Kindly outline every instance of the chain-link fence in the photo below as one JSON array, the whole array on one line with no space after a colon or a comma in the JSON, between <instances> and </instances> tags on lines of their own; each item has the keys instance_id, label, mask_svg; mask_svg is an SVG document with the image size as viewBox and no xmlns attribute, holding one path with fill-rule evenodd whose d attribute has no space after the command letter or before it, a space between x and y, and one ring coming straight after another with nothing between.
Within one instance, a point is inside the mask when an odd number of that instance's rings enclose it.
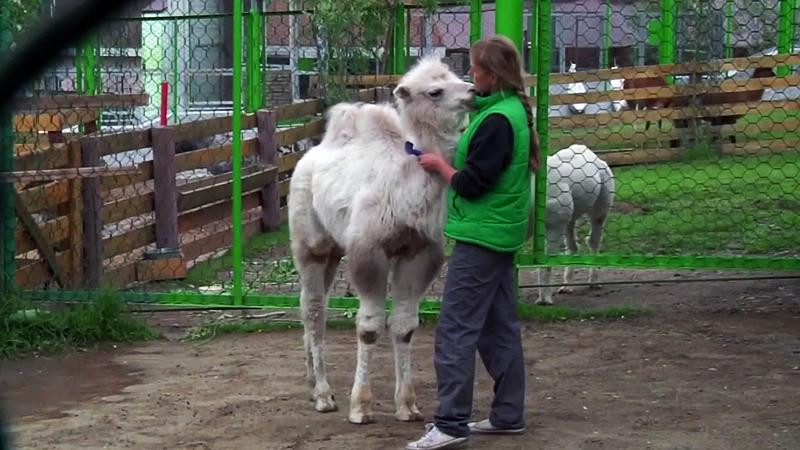
<instances>
[{"instance_id":1,"label":"chain-link fence","mask_svg":"<svg viewBox=\"0 0 800 450\"><path fill-rule=\"evenodd\" d=\"M105 286L125 291L129 299L178 303L233 303L245 295L247 304L291 304L300 287L290 253L285 207L292 167L321 136L325 107L341 99L382 100L379 86L389 86L422 55L439 54L459 76L467 78L469 45L477 38L495 34L497 8L493 2L443 2L307 1L159 0L109 21L78 48L72 48L27 86L13 112L13 165L4 166L14 209L5 208L4 230L13 222L13 258L4 257L3 272L18 288L48 298L81 298ZM519 259L521 266L555 264L648 267L799 269L797 120L795 9L791 2L691 1L551 1L523 2L522 50L533 93L542 81L546 87L534 100L538 126L551 154L571 147L560 170L543 169L537 178L536 234ZM578 211L594 198L588 221L553 221L559 211ZM352 295L344 264L332 295ZM593 225L596 233L590 247L577 246L576 233L589 234ZM58 14L58 2L44 8L43 14ZM437 297L442 286L435 282L429 294Z\"/></svg>"}]
</instances>

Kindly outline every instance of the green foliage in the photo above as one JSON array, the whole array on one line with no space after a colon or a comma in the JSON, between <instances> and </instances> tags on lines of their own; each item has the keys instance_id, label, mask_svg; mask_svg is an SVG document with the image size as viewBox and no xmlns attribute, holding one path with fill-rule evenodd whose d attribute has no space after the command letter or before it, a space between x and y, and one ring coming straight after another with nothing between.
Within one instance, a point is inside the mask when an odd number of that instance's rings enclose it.
<instances>
[{"instance_id":1,"label":"green foliage","mask_svg":"<svg viewBox=\"0 0 800 450\"><path fill-rule=\"evenodd\" d=\"M5 2L10 14L11 29L14 41L15 40L33 26L38 20L42 5L42 0L11 0Z\"/></svg>"},{"instance_id":2,"label":"green foliage","mask_svg":"<svg viewBox=\"0 0 800 450\"><path fill-rule=\"evenodd\" d=\"M105 293L92 302L67 309L52 310L37 308L33 304L13 299L6 299L0 302L0 357L10 357L35 351L53 352L62 350L69 347L82 346L107 342L130 342L153 339L158 335L142 322L130 316L125 306L117 297L110 293Z\"/></svg>"}]
</instances>

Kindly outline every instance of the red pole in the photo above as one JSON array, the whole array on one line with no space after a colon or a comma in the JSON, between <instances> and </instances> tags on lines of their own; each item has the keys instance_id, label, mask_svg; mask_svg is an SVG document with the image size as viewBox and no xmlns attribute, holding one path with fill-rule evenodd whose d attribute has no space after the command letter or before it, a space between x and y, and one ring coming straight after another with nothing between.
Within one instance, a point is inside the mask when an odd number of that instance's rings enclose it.
<instances>
[{"instance_id":1,"label":"red pole","mask_svg":"<svg viewBox=\"0 0 800 450\"><path fill-rule=\"evenodd\" d=\"M169 85L167 81L162 81L161 86L161 110L160 123L162 127L166 127L167 125L168 98Z\"/></svg>"}]
</instances>

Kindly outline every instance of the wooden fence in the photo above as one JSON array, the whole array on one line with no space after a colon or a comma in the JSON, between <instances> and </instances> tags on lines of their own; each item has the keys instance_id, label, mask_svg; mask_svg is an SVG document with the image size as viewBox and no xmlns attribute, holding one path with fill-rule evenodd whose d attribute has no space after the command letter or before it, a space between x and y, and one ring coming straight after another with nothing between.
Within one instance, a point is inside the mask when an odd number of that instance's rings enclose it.
<instances>
[{"instance_id":1,"label":"wooden fence","mask_svg":"<svg viewBox=\"0 0 800 450\"><path fill-rule=\"evenodd\" d=\"M166 127L103 135L93 133L51 142L43 149L40 142L28 148L18 145L14 168L19 171L51 171L55 169L104 167L103 160L134 150L152 148L153 159L137 165L131 176L104 176L101 168L95 176L60 177L37 183L18 183L17 282L22 289L40 288L55 281L64 288L108 286L123 287L133 283L182 277L193 264L227 249L231 246L232 184L231 173L177 182L176 174L231 160L231 143L175 154L175 142L196 139L232 132L232 117L227 116ZM244 168L242 177L243 229L245 237L277 229L286 217L285 198L288 193L288 176L303 152L279 156L278 149L306 139L318 139L323 131L323 101L316 99L243 116L243 129L257 129L256 137L242 141L243 158L255 157L257 164ZM71 121L55 123L18 114L16 121L20 132L60 131L65 124L90 123L97 118L96 114L68 114L75 115ZM180 248L180 255L166 258L145 258L146 252L161 248L166 253L173 248ZM379 89L360 90L357 96L360 101L373 102ZM43 223L35 223L31 215L46 212L51 214ZM277 127L281 121L304 122L290 128Z\"/></svg>"}]
</instances>

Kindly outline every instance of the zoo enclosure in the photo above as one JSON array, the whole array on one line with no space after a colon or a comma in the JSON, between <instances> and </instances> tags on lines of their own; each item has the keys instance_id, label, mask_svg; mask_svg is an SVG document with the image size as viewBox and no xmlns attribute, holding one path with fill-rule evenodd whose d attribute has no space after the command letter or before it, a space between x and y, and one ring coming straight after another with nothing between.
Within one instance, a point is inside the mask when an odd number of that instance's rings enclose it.
<instances>
[{"instance_id":1,"label":"zoo enclosure","mask_svg":"<svg viewBox=\"0 0 800 450\"><path fill-rule=\"evenodd\" d=\"M524 8L524 2L501 2L496 6L473 1L428 10L403 4L386 13L394 22L389 38L368 52L349 52L327 59L303 27L311 24L313 12L297 2L285 6L231 3L231 11L184 10L186 17L173 16L182 2L154 2L152 17L118 18L110 26L150 23L150 33L131 31L116 38L142 41L139 72L129 69L130 47L96 38L69 54L74 69L53 68L27 95L44 99L17 111L14 171L40 172L40 177L18 185L18 202L30 212L12 211L23 220L4 220L6 250L9 246L8 224L14 222L15 251L3 253L4 280L46 298L86 298L85 289L105 285L125 289L128 299L171 303L292 305L297 288L290 276L264 283L248 278L243 265L244 239L274 229L263 211L280 209L275 190L284 197L293 164L321 133L324 101L310 100L286 109L278 105L327 91L331 97L359 95L368 102L387 91L364 89L391 84L420 54L439 53L460 73L466 73L466 47L479 36L496 32L511 36L525 52L531 87L548 86L536 99L537 124L546 145L554 149L575 143L586 143L628 177L623 199L641 194L661 195L691 213L693 199L679 197L691 190L692 178L684 170L731 179L764 166L769 173L746 179L753 184L779 172L789 179L796 169L797 99L784 94L798 81L783 68L800 64L794 52L794 2L775 1L760 15L749 13L761 23L781 25L754 38L737 1L710 2L708 10L679 11L677 2L536 2L535 8ZM561 255L545 252L543 202L546 186L538 184L537 233L531 250L520 254L520 267L561 264L633 267L748 268L798 270L797 245L782 227L796 222L796 213L779 217L780 236L757 235L767 250L707 248L689 249L635 245L643 230L658 225L665 212L650 214L637 204L622 203L634 213L610 217L608 236L616 253ZM232 281L219 296L171 282L207 260L212 265L229 248L232 263L219 265ZM765 197L774 203L797 204L791 180L780 179L781 191ZM93 177L42 179L65 167L97 168ZM662 86L615 89L621 81L664 77ZM739 75L763 67L778 67L778 76L744 79ZM697 224L695 232L707 235L702 214L685 214L681 222ZM721 43L686 39L702 29L725 40ZM770 43L778 44L774 55L730 59L752 53ZM57 98L59 87L72 84L85 97ZM183 45L183 36L207 36L196 45ZM587 70L566 75L567 60ZM763 219L746 213L734 227ZM667 121L667 127L636 129L657 121ZM274 125L262 126L258 118L272 116ZM671 187L653 194L647 184ZM750 97L720 98L720 94L743 94ZM553 75L536 67L548 67L561 73ZM618 108L624 101L642 108ZM279 273L280 265L261 261ZM710 117L734 123L712 123ZM734 208L736 199L722 199Z\"/></svg>"}]
</instances>

